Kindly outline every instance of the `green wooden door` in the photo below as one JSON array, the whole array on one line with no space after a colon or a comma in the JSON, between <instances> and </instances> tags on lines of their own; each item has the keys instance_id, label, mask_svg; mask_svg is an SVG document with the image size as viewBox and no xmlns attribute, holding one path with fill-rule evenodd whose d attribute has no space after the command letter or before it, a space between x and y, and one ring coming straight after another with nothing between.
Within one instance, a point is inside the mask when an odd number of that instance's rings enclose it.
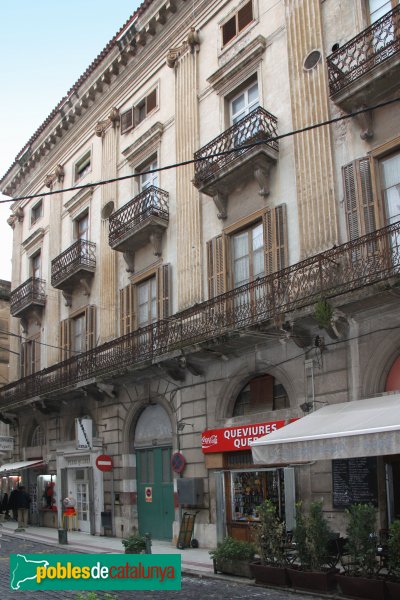
<instances>
[{"instance_id":1,"label":"green wooden door","mask_svg":"<svg viewBox=\"0 0 400 600\"><path fill-rule=\"evenodd\" d=\"M137 466L137 495L139 530L141 534L150 533L153 539L166 540L172 540L172 525L174 518L174 508L172 474L170 461L171 457L171 447L136 450Z\"/></svg>"}]
</instances>

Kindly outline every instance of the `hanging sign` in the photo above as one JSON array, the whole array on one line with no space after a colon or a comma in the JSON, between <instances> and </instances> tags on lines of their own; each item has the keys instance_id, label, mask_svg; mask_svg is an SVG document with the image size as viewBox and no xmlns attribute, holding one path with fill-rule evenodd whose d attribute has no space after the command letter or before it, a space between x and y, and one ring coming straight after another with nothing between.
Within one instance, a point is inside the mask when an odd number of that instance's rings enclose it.
<instances>
[{"instance_id":1,"label":"hanging sign","mask_svg":"<svg viewBox=\"0 0 400 600\"><path fill-rule=\"evenodd\" d=\"M278 421L266 422L219 429L207 430L202 433L202 449L203 453L214 453L245 450L250 450L250 443L263 436L283 427L288 422L283 419ZM290 419L291 422L297 419Z\"/></svg>"},{"instance_id":2,"label":"hanging sign","mask_svg":"<svg viewBox=\"0 0 400 600\"><path fill-rule=\"evenodd\" d=\"M13 437L5 436L0 436L0 451L12 451L13 449L14 443L14 439Z\"/></svg>"},{"instance_id":3,"label":"hanging sign","mask_svg":"<svg viewBox=\"0 0 400 600\"><path fill-rule=\"evenodd\" d=\"M92 419L85 417L81 418L75 418L76 440L76 449L90 449L92 446Z\"/></svg>"},{"instance_id":4,"label":"hanging sign","mask_svg":"<svg viewBox=\"0 0 400 600\"><path fill-rule=\"evenodd\" d=\"M145 501L149 503L153 502L152 501L152 487L145 487Z\"/></svg>"}]
</instances>

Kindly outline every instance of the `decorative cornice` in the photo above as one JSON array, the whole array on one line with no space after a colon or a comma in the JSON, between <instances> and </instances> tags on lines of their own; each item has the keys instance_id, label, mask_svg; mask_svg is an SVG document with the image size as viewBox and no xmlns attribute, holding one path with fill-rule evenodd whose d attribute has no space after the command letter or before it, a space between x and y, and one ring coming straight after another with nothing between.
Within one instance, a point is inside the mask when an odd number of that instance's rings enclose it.
<instances>
[{"instance_id":1,"label":"decorative cornice","mask_svg":"<svg viewBox=\"0 0 400 600\"><path fill-rule=\"evenodd\" d=\"M161 122L157 122L147 131L128 147L121 152L130 163L140 163L142 158L145 159L154 148L159 144L164 128L163 124Z\"/></svg>"},{"instance_id":2,"label":"decorative cornice","mask_svg":"<svg viewBox=\"0 0 400 600\"><path fill-rule=\"evenodd\" d=\"M79 190L72 198L65 203L64 208L66 210L71 214L79 211L84 204L89 201L94 191L93 185L92 187Z\"/></svg>"},{"instance_id":3,"label":"decorative cornice","mask_svg":"<svg viewBox=\"0 0 400 600\"><path fill-rule=\"evenodd\" d=\"M43 238L45 233L45 231L43 228L39 228L35 231L25 240L22 243L23 248L28 252L32 250Z\"/></svg>"},{"instance_id":4,"label":"decorative cornice","mask_svg":"<svg viewBox=\"0 0 400 600\"><path fill-rule=\"evenodd\" d=\"M244 38L245 46L236 47L235 51L226 63L211 75L207 80L216 92L222 95L226 93L226 89L236 87L237 83L237 78L243 78L249 75L248 71L256 68L261 61L264 52L267 46L267 41L264 36L260 35L248 43Z\"/></svg>"},{"instance_id":5,"label":"decorative cornice","mask_svg":"<svg viewBox=\"0 0 400 600\"><path fill-rule=\"evenodd\" d=\"M111 126L115 128L120 121L120 117L119 108L113 107L107 119L98 122L95 127L95 136L102 137L107 129Z\"/></svg>"}]
</instances>

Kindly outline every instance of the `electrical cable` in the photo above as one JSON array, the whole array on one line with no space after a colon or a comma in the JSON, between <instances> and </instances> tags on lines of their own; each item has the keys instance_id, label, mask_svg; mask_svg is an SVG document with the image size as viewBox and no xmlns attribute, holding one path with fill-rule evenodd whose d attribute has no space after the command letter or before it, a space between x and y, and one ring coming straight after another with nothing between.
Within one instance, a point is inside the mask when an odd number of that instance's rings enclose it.
<instances>
[{"instance_id":1,"label":"electrical cable","mask_svg":"<svg viewBox=\"0 0 400 600\"><path fill-rule=\"evenodd\" d=\"M265 139L234 147L235 148L215 153L202 157L195 158L164 166L159 167L138 173L133 173L126 175L92 183L82 184L77 186L55 190L7 199L0 200L0 204L45 197L62 193L81 190L109 184L146 175L182 167L239 152L258 146L281 140L286 138L349 119L359 115L400 101L400 96L377 104L354 111L348 114L337 117L298 129L276 136L270 136Z\"/></svg>"}]
</instances>

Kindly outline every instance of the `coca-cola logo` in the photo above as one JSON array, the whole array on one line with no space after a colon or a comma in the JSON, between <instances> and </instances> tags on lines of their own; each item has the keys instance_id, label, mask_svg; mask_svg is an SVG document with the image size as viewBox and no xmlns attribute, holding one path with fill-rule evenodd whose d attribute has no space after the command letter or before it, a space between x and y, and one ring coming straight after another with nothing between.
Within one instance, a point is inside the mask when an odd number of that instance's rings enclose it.
<instances>
[{"instance_id":1,"label":"coca-cola logo","mask_svg":"<svg viewBox=\"0 0 400 600\"><path fill-rule=\"evenodd\" d=\"M203 448L207 448L211 446L219 444L218 443L218 436L215 434L212 435L208 437L204 436L202 438L202 444Z\"/></svg>"}]
</instances>

